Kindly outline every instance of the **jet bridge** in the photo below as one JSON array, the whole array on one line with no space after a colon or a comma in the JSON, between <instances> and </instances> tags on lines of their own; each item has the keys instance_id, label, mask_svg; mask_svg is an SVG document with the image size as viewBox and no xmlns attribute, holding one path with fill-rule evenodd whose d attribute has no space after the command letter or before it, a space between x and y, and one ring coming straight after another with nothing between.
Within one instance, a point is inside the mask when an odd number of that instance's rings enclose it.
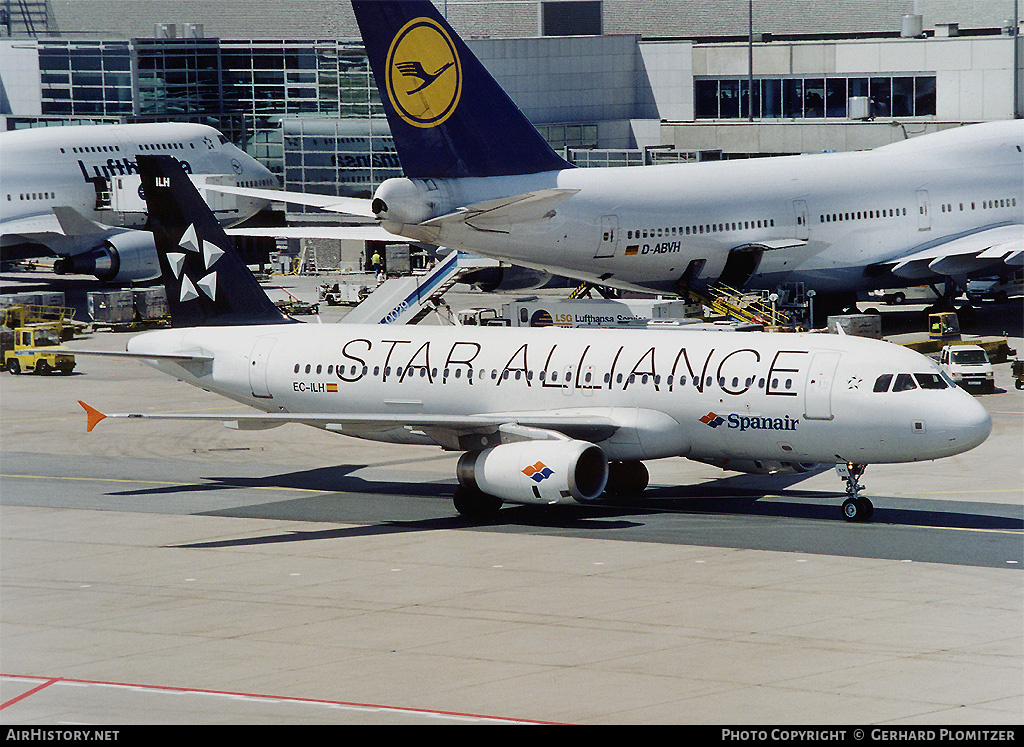
<instances>
[{"instance_id":1,"label":"jet bridge","mask_svg":"<svg viewBox=\"0 0 1024 747\"><path fill-rule=\"evenodd\" d=\"M498 261L485 258L459 251L452 251L427 274L389 279L378 287L350 312L341 319L341 323L382 324L416 324L430 313L445 305L441 297L466 273L486 267L498 266Z\"/></svg>"}]
</instances>

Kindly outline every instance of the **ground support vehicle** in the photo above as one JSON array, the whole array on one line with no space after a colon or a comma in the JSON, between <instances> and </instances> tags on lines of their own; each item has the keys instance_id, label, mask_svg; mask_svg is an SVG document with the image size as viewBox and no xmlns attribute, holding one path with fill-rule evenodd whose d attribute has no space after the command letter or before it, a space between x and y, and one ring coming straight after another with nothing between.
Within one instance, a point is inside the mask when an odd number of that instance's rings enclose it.
<instances>
[{"instance_id":1,"label":"ground support vehicle","mask_svg":"<svg viewBox=\"0 0 1024 747\"><path fill-rule=\"evenodd\" d=\"M956 384L966 389L977 388L983 392L990 393L994 391L994 374L992 366L984 349L975 345L947 345L941 351L939 361L940 368L948 374Z\"/></svg>"},{"instance_id":2,"label":"ground support vehicle","mask_svg":"<svg viewBox=\"0 0 1024 747\"><path fill-rule=\"evenodd\" d=\"M4 368L12 374L32 372L42 374L58 372L69 375L76 365L75 357L60 346L60 328L54 324L38 324L14 329L12 349L4 350Z\"/></svg>"}]
</instances>

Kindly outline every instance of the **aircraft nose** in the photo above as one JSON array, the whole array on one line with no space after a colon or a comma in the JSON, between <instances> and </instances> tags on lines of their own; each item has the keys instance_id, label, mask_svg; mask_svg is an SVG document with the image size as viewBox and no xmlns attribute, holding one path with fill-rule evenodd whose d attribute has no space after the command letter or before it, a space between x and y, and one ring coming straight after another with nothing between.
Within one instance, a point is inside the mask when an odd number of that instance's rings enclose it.
<instances>
[{"instance_id":1,"label":"aircraft nose","mask_svg":"<svg viewBox=\"0 0 1024 747\"><path fill-rule=\"evenodd\" d=\"M956 394L960 395L947 414L949 439L956 453L961 453L977 447L987 439L992 429L992 422L990 414L982 404L968 393L958 390Z\"/></svg>"}]
</instances>

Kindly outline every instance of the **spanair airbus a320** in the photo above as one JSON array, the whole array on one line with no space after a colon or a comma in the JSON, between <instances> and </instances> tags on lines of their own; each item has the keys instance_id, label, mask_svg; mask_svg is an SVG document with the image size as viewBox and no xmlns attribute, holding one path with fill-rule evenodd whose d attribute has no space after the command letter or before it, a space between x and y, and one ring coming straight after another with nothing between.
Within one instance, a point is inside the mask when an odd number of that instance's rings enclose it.
<instances>
[{"instance_id":1,"label":"spanair airbus a320","mask_svg":"<svg viewBox=\"0 0 1024 747\"><path fill-rule=\"evenodd\" d=\"M872 514L871 502L860 494L859 475L869 463L918 463L964 452L984 442L992 426L987 411L921 354L881 341L842 335L745 332L451 327L292 323L272 304L242 262L179 165L169 157L140 157L139 162L175 327L134 336L120 355L141 359L169 375L253 408L233 414L104 413L86 404L90 430L104 418L215 420L246 430L296 423L379 442L429 445L460 452L456 509L470 515L491 514L503 503L592 502L607 494L638 493L647 486L646 460L677 456L753 472L805 471L817 464L838 465L849 493L842 510L849 520L864 520Z\"/></svg>"}]
</instances>

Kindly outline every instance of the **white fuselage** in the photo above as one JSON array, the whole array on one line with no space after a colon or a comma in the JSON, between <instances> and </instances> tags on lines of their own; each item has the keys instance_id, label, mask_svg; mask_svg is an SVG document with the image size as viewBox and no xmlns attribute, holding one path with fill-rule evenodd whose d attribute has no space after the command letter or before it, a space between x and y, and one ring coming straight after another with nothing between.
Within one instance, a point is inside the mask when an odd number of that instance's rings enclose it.
<instances>
[{"instance_id":1,"label":"white fuselage","mask_svg":"<svg viewBox=\"0 0 1024 747\"><path fill-rule=\"evenodd\" d=\"M792 462L902 462L932 459L966 451L984 441L992 425L986 410L966 393L937 378L940 372L931 360L899 346L868 339L836 335L721 332L585 330L293 324L268 326L177 329L152 332L131 339L127 350L134 354L212 355L213 364L183 365L169 361L153 362L156 367L187 382L270 413L373 414L420 419L421 426L319 426L358 437L384 441L447 445L445 418L490 414L512 423L561 416L615 423L615 432L592 438L611 460L640 460L678 455L707 460L735 459ZM900 391L874 391L878 377L904 375L930 383L931 389L915 383ZM438 423L424 428L422 418L437 415Z\"/></svg>"},{"instance_id":2,"label":"white fuselage","mask_svg":"<svg viewBox=\"0 0 1024 747\"><path fill-rule=\"evenodd\" d=\"M822 292L837 292L915 284L870 268L913 251L992 227L1024 224L1024 123L1018 120L980 124L940 132L866 151L642 167L573 169L518 176L455 179L389 180L376 193L389 208L381 224L394 233L429 239L436 243L615 287L674 290L692 261L703 262L689 279L711 282L736 278L749 288L773 288L783 283L802 282ZM540 190L578 190L544 216L475 228L467 222L439 221L440 234L423 233L420 223L458 211L461 207ZM738 264L727 268L731 255Z\"/></svg>"},{"instance_id":3,"label":"white fuselage","mask_svg":"<svg viewBox=\"0 0 1024 747\"><path fill-rule=\"evenodd\" d=\"M9 237L7 227L14 221L52 214L53 207L70 207L86 218L106 225L117 226L141 224L146 216L118 214L103 200L114 177L135 177L131 182L137 190L138 172L135 159L138 154L167 154L177 158L191 175L225 176L238 186L273 188L279 183L267 168L226 140L214 128L197 124L169 123L165 124L93 125L37 128L0 133L0 229L4 235L4 246L20 243L19 230ZM231 196L231 203L216 212L221 224L233 224L253 215L266 205L267 201ZM54 247L60 253L65 247Z\"/></svg>"}]
</instances>

